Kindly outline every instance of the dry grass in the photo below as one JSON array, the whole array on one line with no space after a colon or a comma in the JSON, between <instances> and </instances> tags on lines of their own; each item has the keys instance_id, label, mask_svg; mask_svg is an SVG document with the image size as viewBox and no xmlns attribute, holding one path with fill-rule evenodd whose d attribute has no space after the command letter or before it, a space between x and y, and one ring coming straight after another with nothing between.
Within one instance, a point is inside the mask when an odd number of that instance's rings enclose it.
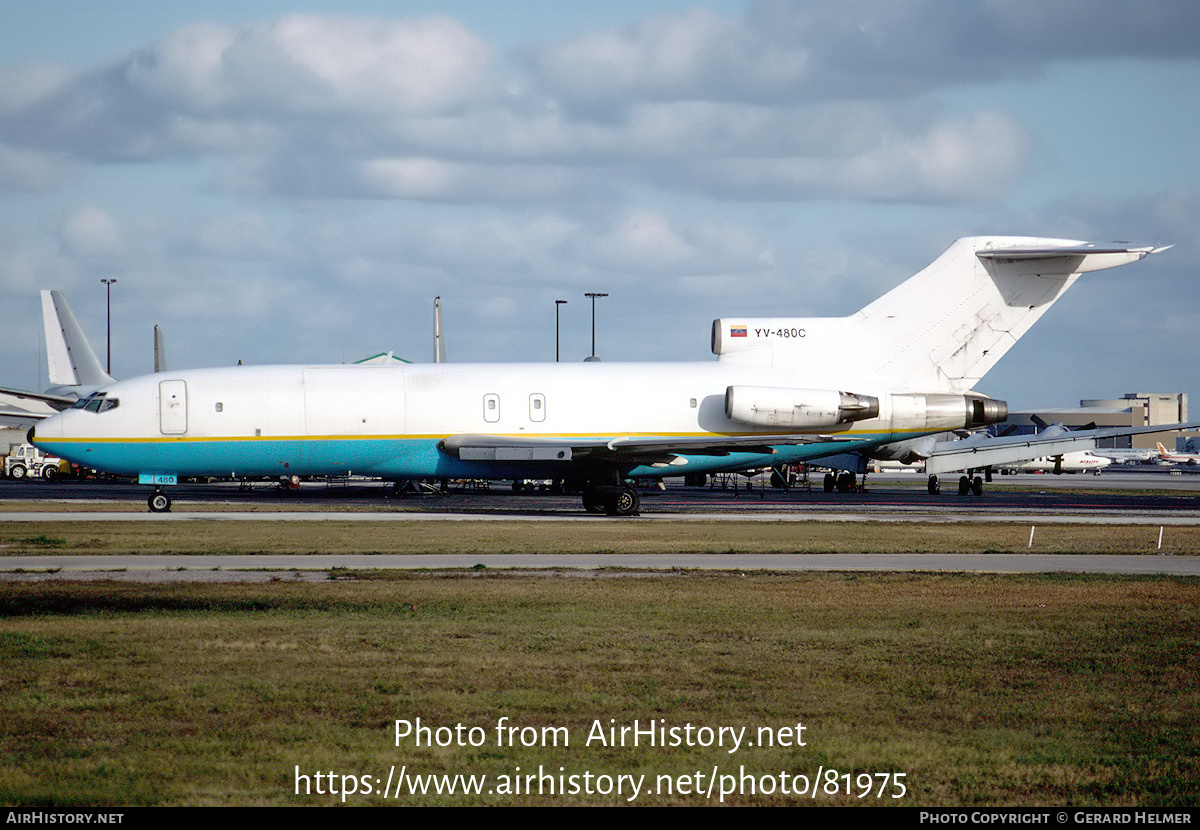
<instances>
[{"instance_id":1,"label":"dry grass","mask_svg":"<svg viewBox=\"0 0 1200 830\"><path fill-rule=\"evenodd\" d=\"M439 521L387 522L260 522L256 521L120 522L0 522L0 556L52 552L68 554L248 554L266 552L279 554L398 553L620 553L831 552L1028 552L1029 525L1008 523L670 522L628 520L588 522ZM1157 553L1158 526L1042 525L1037 528L1033 552ZM1200 527L1178 526L1166 529L1161 553L1200 553Z\"/></svg>"},{"instance_id":2,"label":"dry grass","mask_svg":"<svg viewBox=\"0 0 1200 830\"><path fill-rule=\"evenodd\" d=\"M819 770L906 773L907 805L1195 805L1200 772L1199 582L1190 579L1033 576L774 574L603 579L475 575L425 577L399 574L366 582L249 585L11 584L0 597L0 802L19 804L282 804L338 802L336 796L293 796L294 770L386 777L391 765L419 772L498 774L564 767L567 773L692 774L696 771L814 774ZM709 726L807 726L805 747L741 750L583 746L591 723L658 720ZM490 730L502 715L517 725L566 727L571 747L498 747L492 736L479 748L394 746L393 721L417 717L434 726L477 725ZM618 796L483 796L404 797L399 803L497 804L624 803ZM862 803L843 795L807 800L777 793L734 796L727 804ZM655 794L636 803L708 804L704 797ZM351 797L350 803L381 803L374 797Z\"/></svg>"}]
</instances>

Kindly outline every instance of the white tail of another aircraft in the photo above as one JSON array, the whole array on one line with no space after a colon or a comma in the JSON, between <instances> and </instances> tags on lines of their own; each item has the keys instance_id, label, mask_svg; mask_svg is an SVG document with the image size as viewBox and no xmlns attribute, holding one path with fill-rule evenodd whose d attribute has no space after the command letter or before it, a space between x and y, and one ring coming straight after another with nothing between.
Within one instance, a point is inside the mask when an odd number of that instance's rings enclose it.
<instances>
[{"instance_id":1,"label":"white tail of another aircraft","mask_svg":"<svg viewBox=\"0 0 1200 830\"><path fill-rule=\"evenodd\" d=\"M44 289L41 293L47 353L49 380L53 387L85 387L90 389L113 382L113 378L106 372L89 343L62 291Z\"/></svg>"},{"instance_id":2,"label":"white tail of another aircraft","mask_svg":"<svg viewBox=\"0 0 1200 830\"><path fill-rule=\"evenodd\" d=\"M723 362L744 362L790 369L805 367L842 378L881 379L917 391L965 393L970 389L1083 273L1114 267L1138 260L1163 248L1104 245L1068 240L1027 237L966 237L958 240L933 263L854 315L842 318L724 318L714 321L712 348Z\"/></svg>"}]
</instances>

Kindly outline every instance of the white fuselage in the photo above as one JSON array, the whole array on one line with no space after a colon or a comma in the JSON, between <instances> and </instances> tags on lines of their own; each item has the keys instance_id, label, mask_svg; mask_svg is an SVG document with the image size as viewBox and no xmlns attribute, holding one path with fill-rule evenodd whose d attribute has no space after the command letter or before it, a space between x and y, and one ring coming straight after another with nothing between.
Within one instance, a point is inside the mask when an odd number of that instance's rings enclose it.
<instances>
[{"instance_id":1,"label":"white fuselage","mask_svg":"<svg viewBox=\"0 0 1200 830\"><path fill-rule=\"evenodd\" d=\"M479 434L531 439L698 438L705 436L778 435L801 431L751 426L725 417L725 393L731 384L807 388L829 382L828 378L762 367L713 363L679 364L443 364L392 366L270 366L196 370L148 376L115 383L101 390L114 405L97 412L78 407L42 422L36 429L36 441L78 464L116 472L188 475L325 475L351 472L388 477L465 476L517 478L521 471L513 465L466 462L438 450L439 442L451 436ZM850 447L864 441L873 444L946 428L944 424L930 424L925 411L899 410L878 381L863 380L853 391L880 397L879 417L818 430ZM787 457L774 459L759 452L685 457L688 470L738 468L748 462L775 463L817 455L816 446L830 443L813 436L810 444L776 449ZM683 474L678 463L674 470L631 467L625 471L634 475ZM548 465L534 464L541 476Z\"/></svg>"},{"instance_id":2,"label":"white fuselage","mask_svg":"<svg viewBox=\"0 0 1200 830\"><path fill-rule=\"evenodd\" d=\"M1085 472L1098 472L1112 464L1111 459L1096 455L1089 451L1066 452L1060 456L1045 456L1009 466L1014 470L1024 472L1072 473Z\"/></svg>"}]
</instances>

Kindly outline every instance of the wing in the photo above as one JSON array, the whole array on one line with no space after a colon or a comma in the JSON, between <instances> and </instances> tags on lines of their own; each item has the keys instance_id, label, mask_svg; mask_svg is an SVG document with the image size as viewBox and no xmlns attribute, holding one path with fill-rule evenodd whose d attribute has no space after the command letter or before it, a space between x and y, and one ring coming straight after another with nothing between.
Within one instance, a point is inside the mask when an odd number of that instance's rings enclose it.
<instances>
[{"instance_id":1,"label":"wing","mask_svg":"<svg viewBox=\"0 0 1200 830\"><path fill-rule=\"evenodd\" d=\"M722 456L736 452L774 454L774 446L802 444L838 440L829 435L721 435L678 437L549 438L465 434L448 437L439 444L442 450L463 460L497 462L562 461L585 461L632 463L665 466L680 463L675 460L682 455Z\"/></svg>"},{"instance_id":2,"label":"wing","mask_svg":"<svg viewBox=\"0 0 1200 830\"><path fill-rule=\"evenodd\" d=\"M931 474L1023 462L1044 456L1094 449L1097 440L1139 434L1171 431L1196 428L1199 424L1194 422L1142 427L1117 427L1069 431L1059 425L1052 426L1038 435L1016 435L970 442L950 442L938 445L925 462L926 473Z\"/></svg>"},{"instance_id":3,"label":"wing","mask_svg":"<svg viewBox=\"0 0 1200 830\"><path fill-rule=\"evenodd\" d=\"M27 426L67 408L76 403L75 399L58 396L0 387L0 424L12 426Z\"/></svg>"}]
</instances>

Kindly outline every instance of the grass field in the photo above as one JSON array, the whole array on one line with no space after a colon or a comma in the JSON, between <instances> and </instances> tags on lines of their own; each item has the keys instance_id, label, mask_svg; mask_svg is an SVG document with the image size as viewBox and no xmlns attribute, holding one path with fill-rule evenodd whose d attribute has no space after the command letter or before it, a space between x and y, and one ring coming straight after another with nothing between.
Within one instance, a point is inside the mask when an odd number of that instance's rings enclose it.
<instances>
[{"instance_id":1,"label":"grass field","mask_svg":"<svg viewBox=\"0 0 1200 830\"><path fill-rule=\"evenodd\" d=\"M1152 805L1195 808L1200 790L1200 582L1191 579L1066 576L682 574L617 580L483 573L450 575L372 574L370 579L233 585L82 583L4 584L0 599L0 802L9 805L183 805L378 804L388 775L481 775L482 793L390 795L387 802L407 804L709 804L748 804L898 804L912 806ZM680 740L743 734L755 746L605 746L593 730L632 724L679 727ZM436 747L396 738L396 722L419 719ZM65 525L30 534L64 538L68 550L92 531ZM180 546L224 550L226 545L190 535ZM895 545L935 546L927 537ZM144 543L116 535L117 547ZM786 746L758 746L768 735Z\"/></svg>"},{"instance_id":2,"label":"grass field","mask_svg":"<svg viewBox=\"0 0 1200 830\"><path fill-rule=\"evenodd\" d=\"M588 522L338 522L198 521L176 522L0 522L0 568L5 558L34 553L93 554L418 553L702 553L751 552L756 553L1027 552L1031 525L1014 523L724 522L668 522L631 520ZM1175 526L1165 529L1161 551L1157 548L1159 527L1038 524L1033 552L1139 553L1194 554L1200 551L1200 526Z\"/></svg>"}]
</instances>

